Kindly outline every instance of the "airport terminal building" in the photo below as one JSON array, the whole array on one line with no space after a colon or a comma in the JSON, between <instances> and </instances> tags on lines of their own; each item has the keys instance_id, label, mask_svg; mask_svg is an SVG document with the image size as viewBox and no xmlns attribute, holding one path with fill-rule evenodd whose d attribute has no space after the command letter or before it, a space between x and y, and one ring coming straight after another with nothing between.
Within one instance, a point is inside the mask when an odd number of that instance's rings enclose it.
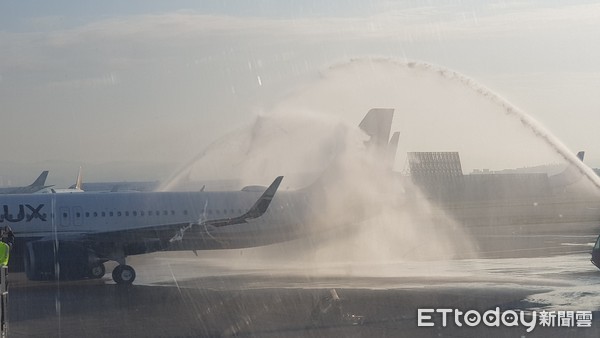
<instances>
[{"instance_id":1,"label":"airport terminal building","mask_svg":"<svg viewBox=\"0 0 600 338\"><path fill-rule=\"evenodd\" d=\"M578 187L584 177L569 172L569 168L557 175L549 175L545 173L499 173L486 170L479 170L467 175L463 174L459 152L409 152L407 155L410 173L410 179L420 194L446 211L462 223L472 226L503 224L521 224L593 221L600 219L600 198L592 193Z\"/></svg>"}]
</instances>

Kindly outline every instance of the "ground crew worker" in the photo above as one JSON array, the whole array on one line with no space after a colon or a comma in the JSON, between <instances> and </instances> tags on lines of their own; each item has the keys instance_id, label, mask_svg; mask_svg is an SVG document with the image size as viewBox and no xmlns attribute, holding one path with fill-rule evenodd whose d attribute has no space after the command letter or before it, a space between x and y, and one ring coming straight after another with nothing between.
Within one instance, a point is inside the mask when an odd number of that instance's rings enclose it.
<instances>
[{"instance_id":1,"label":"ground crew worker","mask_svg":"<svg viewBox=\"0 0 600 338\"><path fill-rule=\"evenodd\" d=\"M14 241L14 235L11 228L7 225L2 232L2 235L0 243L0 266L7 266L9 261L10 251L12 248Z\"/></svg>"}]
</instances>

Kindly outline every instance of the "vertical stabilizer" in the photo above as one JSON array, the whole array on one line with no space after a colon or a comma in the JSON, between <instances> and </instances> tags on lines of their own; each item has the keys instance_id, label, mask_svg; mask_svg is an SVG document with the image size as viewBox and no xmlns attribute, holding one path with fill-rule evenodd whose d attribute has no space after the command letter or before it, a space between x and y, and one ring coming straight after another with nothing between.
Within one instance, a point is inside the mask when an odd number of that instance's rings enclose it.
<instances>
[{"instance_id":1,"label":"vertical stabilizer","mask_svg":"<svg viewBox=\"0 0 600 338\"><path fill-rule=\"evenodd\" d=\"M389 137L391 130L391 126L394 114L394 109L388 108L376 108L369 110L359 125L361 130L371 137L365 144L369 155L368 160L375 164L370 170L375 170L373 175L391 172L394 163L399 141L400 132L395 132L390 141ZM335 165L327 168L316 181L304 189L317 191L321 192L323 186L328 184L328 180L337 175L335 171L340 169Z\"/></svg>"},{"instance_id":2,"label":"vertical stabilizer","mask_svg":"<svg viewBox=\"0 0 600 338\"><path fill-rule=\"evenodd\" d=\"M40 187L40 189L45 186L45 182L47 178L49 172L47 171L43 171L40 175L30 186L31 187Z\"/></svg>"},{"instance_id":3,"label":"vertical stabilizer","mask_svg":"<svg viewBox=\"0 0 600 338\"><path fill-rule=\"evenodd\" d=\"M79 191L83 191L82 186L83 188L82 175L82 167L80 166L75 184L71 185L68 189L68 190Z\"/></svg>"},{"instance_id":4,"label":"vertical stabilizer","mask_svg":"<svg viewBox=\"0 0 600 338\"><path fill-rule=\"evenodd\" d=\"M367 147L372 148L374 147L378 149L387 149L394 111L394 109L386 108L375 108L370 110L361 122L359 126L365 133L371 137L367 143Z\"/></svg>"},{"instance_id":5,"label":"vertical stabilizer","mask_svg":"<svg viewBox=\"0 0 600 338\"><path fill-rule=\"evenodd\" d=\"M77 178L75 185L75 189L80 190L82 190L82 167L80 166Z\"/></svg>"}]
</instances>

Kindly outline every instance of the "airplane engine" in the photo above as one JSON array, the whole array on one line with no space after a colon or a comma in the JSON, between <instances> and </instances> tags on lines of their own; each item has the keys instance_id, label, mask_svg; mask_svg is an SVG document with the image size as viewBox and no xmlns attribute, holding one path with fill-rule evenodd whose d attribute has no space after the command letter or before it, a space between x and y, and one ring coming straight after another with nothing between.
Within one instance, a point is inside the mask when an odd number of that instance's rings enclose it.
<instances>
[{"instance_id":1,"label":"airplane engine","mask_svg":"<svg viewBox=\"0 0 600 338\"><path fill-rule=\"evenodd\" d=\"M89 251L84 247L73 242L65 241L37 240L37 241L27 242L24 257L25 271L28 279L33 280L47 280L56 278L57 274L62 279L81 279L88 276L90 256Z\"/></svg>"}]
</instances>

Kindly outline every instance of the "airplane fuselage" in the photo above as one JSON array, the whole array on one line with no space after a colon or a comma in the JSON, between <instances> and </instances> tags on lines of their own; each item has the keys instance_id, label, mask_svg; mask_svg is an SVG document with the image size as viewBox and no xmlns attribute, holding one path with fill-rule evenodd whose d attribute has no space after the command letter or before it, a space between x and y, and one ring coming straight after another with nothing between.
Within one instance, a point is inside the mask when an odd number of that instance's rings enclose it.
<instances>
[{"instance_id":1,"label":"airplane fuselage","mask_svg":"<svg viewBox=\"0 0 600 338\"><path fill-rule=\"evenodd\" d=\"M239 215L246 211L260 194L249 192L193 192L183 193L171 192L149 193L131 192L133 193L91 193L75 194L12 195L0 197L0 225L10 225L17 237L42 237L58 233L79 233L115 231L172 223L196 222L201 219L213 219Z\"/></svg>"},{"instance_id":2,"label":"airplane fuselage","mask_svg":"<svg viewBox=\"0 0 600 338\"><path fill-rule=\"evenodd\" d=\"M202 226L201 222L219 219L236 218L246 213L260 195L261 191L235 191L231 192L147 192L56 194L46 194L8 195L0 197L0 227L10 225L17 239L13 249L13 259L20 263L26 243L40 239L51 240L55 238L75 238L84 235L106 233L106 241L142 241L146 238L158 238L165 244L177 234L173 227L165 228L165 225L179 224L183 227L189 224L196 224L184 234L182 238L171 245L163 245L145 252L161 250L194 250L240 248L264 245L296 238L306 232L306 227L300 227L306 220L307 213L300 200L306 200L301 192L279 192L266 213L256 220L224 227ZM144 253L132 250L125 255ZM127 237L129 230L133 235ZM120 236L111 236L116 232Z\"/></svg>"}]
</instances>

